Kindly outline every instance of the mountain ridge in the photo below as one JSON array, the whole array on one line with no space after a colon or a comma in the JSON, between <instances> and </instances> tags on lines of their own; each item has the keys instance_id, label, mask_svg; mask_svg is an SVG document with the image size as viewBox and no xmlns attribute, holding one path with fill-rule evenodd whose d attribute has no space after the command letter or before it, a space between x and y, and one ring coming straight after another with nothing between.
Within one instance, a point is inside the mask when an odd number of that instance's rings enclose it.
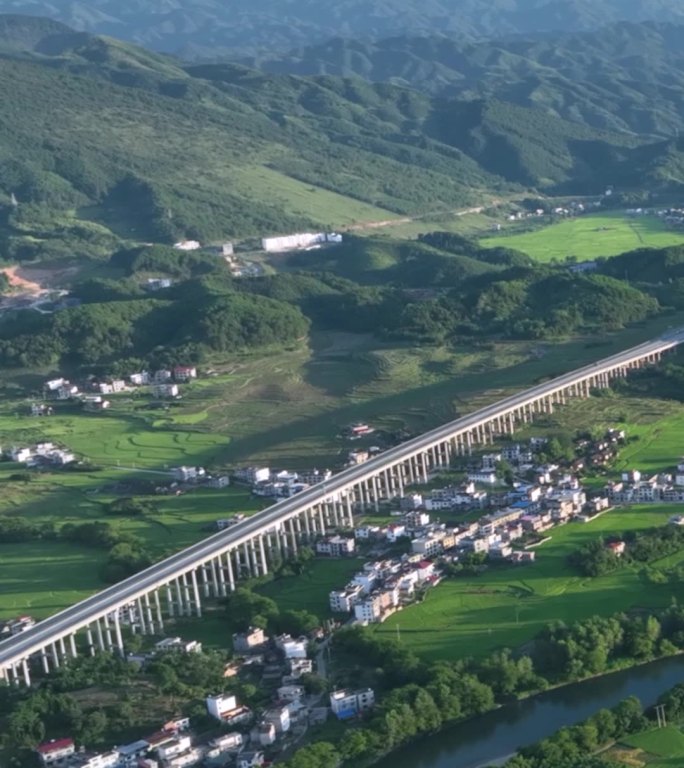
<instances>
[{"instance_id":1,"label":"mountain ridge","mask_svg":"<svg viewBox=\"0 0 684 768\"><path fill-rule=\"evenodd\" d=\"M495 98L544 109L564 119L587 123L597 128L660 135L673 135L684 118L684 54L681 49L684 25L627 22L590 32L558 34L544 39L518 38L480 42L465 41L446 36L396 37L372 43L335 38L320 45L292 51L284 56L249 57L242 60L247 65L276 74L359 76L371 82L390 82L436 95L464 98Z\"/></svg>"},{"instance_id":2,"label":"mountain ridge","mask_svg":"<svg viewBox=\"0 0 684 768\"><path fill-rule=\"evenodd\" d=\"M684 8L673 0L602 0L601 4L590 0L392 0L330 0L326 4L316 0L209 0L97 0L4 0L3 11L55 18L78 30L119 37L151 48L192 58L231 55L260 50L281 51L339 36L369 41L406 33L427 34L442 32L466 38L477 38L521 34L543 35L558 30L589 30L626 20L684 21Z\"/></svg>"},{"instance_id":3,"label":"mountain ridge","mask_svg":"<svg viewBox=\"0 0 684 768\"><path fill-rule=\"evenodd\" d=\"M668 192L682 185L683 149L680 144L582 126L545 112L493 98L455 99L428 96L411 89L354 78L273 75L230 63L193 65L116 40L58 32L59 46L52 26L24 21L25 49L7 41L13 30L0 18L0 97L6 106L0 118L0 253L6 258L23 260L67 253L104 254L116 238L164 242L186 237L203 241L240 238L312 227L326 228L354 222L469 207L502 197L535 193L601 194L609 183L622 188ZM52 41L52 54L44 53L46 40Z\"/></svg>"}]
</instances>

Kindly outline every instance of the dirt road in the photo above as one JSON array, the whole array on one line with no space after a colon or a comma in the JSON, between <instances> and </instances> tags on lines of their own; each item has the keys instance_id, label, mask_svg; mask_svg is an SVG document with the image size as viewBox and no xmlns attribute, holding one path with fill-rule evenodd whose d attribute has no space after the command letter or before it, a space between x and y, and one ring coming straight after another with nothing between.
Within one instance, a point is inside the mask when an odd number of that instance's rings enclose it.
<instances>
[{"instance_id":1,"label":"dirt road","mask_svg":"<svg viewBox=\"0 0 684 768\"><path fill-rule=\"evenodd\" d=\"M411 223L420 220L446 216L460 217L473 214L478 214L483 212L485 208L497 205L501 201L497 200L493 200L487 205L479 206L466 209L433 211L413 216L409 216L388 220L368 222L341 227L339 231L357 231L373 229L377 229Z\"/></svg>"}]
</instances>

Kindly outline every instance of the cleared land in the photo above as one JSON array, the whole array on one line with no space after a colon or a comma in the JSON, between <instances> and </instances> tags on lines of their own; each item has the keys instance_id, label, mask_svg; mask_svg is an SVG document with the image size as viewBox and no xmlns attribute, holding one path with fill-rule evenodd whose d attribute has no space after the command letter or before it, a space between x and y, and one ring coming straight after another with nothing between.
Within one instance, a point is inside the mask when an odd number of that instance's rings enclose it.
<instances>
[{"instance_id":1,"label":"cleared land","mask_svg":"<svg viewBox=\"0 0 684 768\"><path fill-rule=\"evenodd\" d=\"M531 231L517 234L513 232L483 239L480 244L486 247L506 247L521 251L542 262L548 262L555 259L562 261L569 257L573 257L580 261L592 260L601 257L609 257L628 251L646 247L659 248L684 242L684 233L671 230L656 216L628 217L619 213L588 215Z\"/></svg>"}]
</instances>

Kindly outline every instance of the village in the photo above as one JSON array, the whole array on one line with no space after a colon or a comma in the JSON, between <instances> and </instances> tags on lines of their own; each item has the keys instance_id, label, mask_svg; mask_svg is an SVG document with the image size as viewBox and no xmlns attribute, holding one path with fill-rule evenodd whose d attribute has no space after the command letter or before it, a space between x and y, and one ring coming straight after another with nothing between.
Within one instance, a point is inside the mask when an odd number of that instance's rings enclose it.
<instances>
[{"instance_id":1,"label":"village","mask_svg":"<svg viewBox=\"0 0 684 768\"><path fill-rule=\"evenodd\" d=\"M238 768L257 768L271 764L273 757L302 739L310 726L323 724L330 715L341 721L363 716L375 703L374 691L370 688L333 690L329 693L307 692L307 678L312 675L315 662L310 658L315 649L315 641L307 637L294 638L287 634L269 637L262 628L251 627L246 632L234 634L232 640L234 656L225 666L224 677L229 680L245 669L259 670L262 686L272 694L270 703L256 711L244 705L234 693L219 692L206 698L204 704L207 715L215 725L199 734L193 729L189 718L177 718L162 724L157 731L127 744L117 746L106 752L91 752L68 736L39 744L36 751L42 765L66 768L186 768L199 765L209 768L222 768L228 765ZM165 654L202 654L202 644L177 637L168 637L158 642L146 653L128 654L128 662L144 665ZM12 621L13 631L24 631L29 625L21 626Z\"/></svg>"},{"instance_id":2,"label":"village","mask_svg":"<svg viewBox=\"0 0 684 768\"><path fill-rule=\"evenodd\" d=\"M538 547L550 539L556 526L587 523L613 506L666 498L674 492L684 495L684 462L678 466L676 474L643 479L637 471L625 473L620 482L609 482L602 491L589 491L578 477L586 468L606 470L627 440L623 430L609 429L601 437L578 436L564 460L549 461L549 438L533 437L524 442L507 442L488 453L462 457L458 466L434 472L424 487L410 488L406 495L372 508L357 504L353 512L358 523L353 529L342 528L310 540L314 555L322 559L364 558L364 564L350 580L329 593L330 620L307 636L271 635L258 626L232 636L232 656L225 664L226 689L205 698L206 715L216 724L209 732L193 730L187 717L161 724L156 732L105 752L92 753L68 736L42 744L36 749L42 765L69 768L184 768L192 766L250 768L267 765L304 738L308 729L331 718L345 721L360 718L375 705L375 691L366 687L338 689L328 687L323 650L334 627L344 624L365 626L379 623L423 598L446 577L456 577L464 570L524 566L535 561ZM332 476L331 469L293 472L251 465L214 478L202 467L173 468L174 482L192 486L206 481L247 485L256 497L285 498ZM204 653L200 642L173 636L156 639L149 649L127 655L128 661L143 666L164 655ZM230 679L244 674L257 675L260 689L268 694L268 705L250 709L231 688ZM13 459L28 463L49 460L56 449L50 442L14 450ZM0 637L21 633L35 624L31 616L21 616L0 626ZM342 429L348 441L372 436L374 428L361 422ZM381 447L349 449L345 465L364 463ZM135 634L139 625L135 604L121 610L120 621ZM240 514L215 521L219 531L237 524L246 517ZM326 684L314 692L307 683L314 676Z\"/></svg>"}]
</instances>

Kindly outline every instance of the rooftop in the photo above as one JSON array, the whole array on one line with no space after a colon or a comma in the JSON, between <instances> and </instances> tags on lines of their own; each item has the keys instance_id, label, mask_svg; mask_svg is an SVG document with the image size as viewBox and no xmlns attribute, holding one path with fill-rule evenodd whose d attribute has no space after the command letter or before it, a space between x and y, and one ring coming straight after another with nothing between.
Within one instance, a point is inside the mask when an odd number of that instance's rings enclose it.
<instances>
[{"instance_id":1,"label":"rooftop","mask_svg":"<svg viewBox=\"0 0 684 768\"><path fill-rule=\"evenodd\" d=\"M74 740L71 738L62 738L41 744L37 747L37 751L41 754L48 754L52 752L68 748L74 746Z\"/></svg>"}]
</instances>

